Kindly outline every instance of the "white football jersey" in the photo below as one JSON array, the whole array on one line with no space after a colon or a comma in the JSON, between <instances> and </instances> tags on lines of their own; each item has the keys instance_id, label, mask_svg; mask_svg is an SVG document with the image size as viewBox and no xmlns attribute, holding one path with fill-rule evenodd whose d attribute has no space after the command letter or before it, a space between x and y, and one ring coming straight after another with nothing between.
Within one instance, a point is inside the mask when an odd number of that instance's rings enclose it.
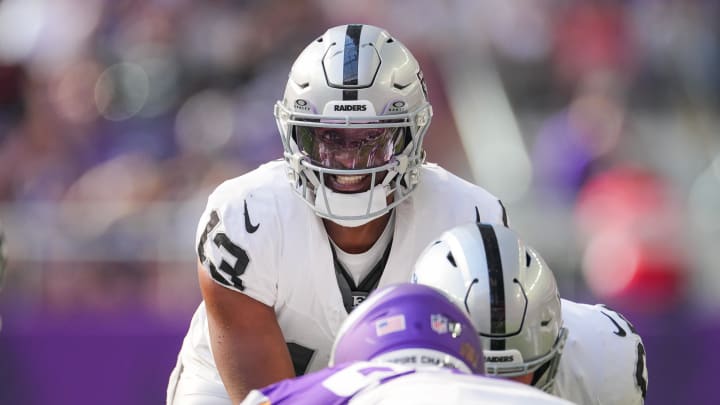
<instances>
[{"instance_id":1,"label":"white football jersey","mask_svg":"<svg viewBox=\"0 0 720 405\"><path fill-rule=\"evenodd\" d=\"M275 309L279 325L290 350L297 374L321 369L327 365L335 333L348 315L338 283L330 242L321 219L291 189L287 181L285 161L278 160L264 165L253 171L222 183L211 195L198 227L196 246L200 260L215 280L226 287L249 296ZM413 194L395 209L395 228L387 261L378 286L409 281L415 259L431 240L450 228L472 221L507 224L506 212L499 200L482 188L465 181L436 165L426 164L422 169L420 182ZM201 304L193 318L168 389L168 398L176 391L180 393L194 390L195 386L220 382L210 348L205 307ZM203 376L201 381L184 382L194 376Z\"/></svg>"},{"instance_id":2,"label":"white football jersey","mask_svg":"<svg viewBox=\"0 0 720 405\"><path fill-rule=\"evenodd\" d=\"M563 322L569 333L559 365L553 390L555 395L580 404L626 405L643 404L648 382L648 376L645 352L641 337L636 332L632 324L620 314L604 306L581 304L563 299L561 301Z\"/></svg>"}]
</instances>

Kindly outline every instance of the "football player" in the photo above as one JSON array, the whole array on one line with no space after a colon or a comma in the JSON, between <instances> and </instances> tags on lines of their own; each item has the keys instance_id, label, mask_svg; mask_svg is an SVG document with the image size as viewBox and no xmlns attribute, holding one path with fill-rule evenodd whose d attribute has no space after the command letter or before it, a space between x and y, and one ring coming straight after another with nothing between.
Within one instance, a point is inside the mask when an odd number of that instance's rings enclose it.
<instances>
[{"instance_id":1,"label":"football player","mask_svg":"<svg viewBox=\"0 0 720 405\"><path fill-rule=\"evenodd\" d=\"M484 377L482 347L477 332L465 313L440 291L424 285L398 284L378 289L348 317L338 333L333 349L330 367L295 379L287 380L251 392L242 405L295 404L436 404L440 403L463 404L570 404L565 401L523 384Z\"/></svg>"},{"instance_id":2,"label":"football player","mask_svg":"<svg viewBox=\"0 0 720 405\"><path fill-rule=\"evenodd\" d=\"M378 286L409 280L413 261L428 242L445 230L474 219L507 224L506 212L497 197L433 164L426 164L423 142L433 114L419 64L406 47L386 31L370 25L344 25L330 29L304 48L292 67L283 98L275 105L275 113L285 157L222 184L211 194L199 222L196 245L199 262L198 271L203 300L193 317L168 386L168 404L227 404L240 402L250 389L327 366L335 334L350 311Z\"/></svg>"},{"instance_id":3,"label":"football player","mask_svg":"<svg viewBox=\"0 0 720 405\"><path fill-rule=\"evenodd\" d=\"M642 404L646 393L648 377L643 342L632 324L620 314L602 305L587 305L560 299L555 279L550 269L538 253L524 242L510 229L489 224L471 223L448 230L430 244L418 258L412 278L413 282L434 286L446 292L468 313L483 342L487 374L505 377L530 384L562 398L581 404Z\"/></svg>"}]
</instances>

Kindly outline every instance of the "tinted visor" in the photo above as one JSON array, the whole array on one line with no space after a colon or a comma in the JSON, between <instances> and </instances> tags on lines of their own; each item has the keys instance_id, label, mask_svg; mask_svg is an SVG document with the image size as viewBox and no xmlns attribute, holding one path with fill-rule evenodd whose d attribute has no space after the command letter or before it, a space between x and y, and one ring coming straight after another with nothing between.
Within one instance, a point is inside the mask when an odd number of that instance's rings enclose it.
<instances>
[{"instance_id":1,"label":"tinted visor","mask_svg":"<svg viewBox=\"0 0 720 405\"><path fill-rule=\"evenodd\" d=\"M387 164L394 155L400 153L404 146L403 138L399 135L405 130L399 127L383 128L336 128L296 126L296 140L301 152L309 158L313 164L326 168L339 169L362 169L378 167Z\"/></svg>"}]
</instances>

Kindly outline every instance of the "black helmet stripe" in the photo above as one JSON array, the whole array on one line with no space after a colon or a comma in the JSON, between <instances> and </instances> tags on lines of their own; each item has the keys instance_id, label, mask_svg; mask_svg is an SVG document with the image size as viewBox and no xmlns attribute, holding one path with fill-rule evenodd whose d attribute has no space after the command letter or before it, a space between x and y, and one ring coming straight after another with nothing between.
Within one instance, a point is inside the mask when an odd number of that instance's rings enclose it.
<instances>
[{"instance_id":1,"label":"black helmet stripe","mask_svg":"<svg viewBox=\"0 0 720 405\"><path fill-rule=\"evenodd\" d=\"M498 202L502 210L502 220L503 224L507 227L508 225L507 212L505 207L501 200L498 200Z\"/></svg>"},{"instance_id":2,"label":"black helmet stripe","mask_svg":"<svg viewBox=\"0 0 720 405\"><path fill-rule=\"evenodd\" d=\"M363 25L352 24L347 26L344 48L343 84L345 86L356 86L358 83L358 71L359 45L361 33ZM358 100L358 92L356 88L352 90L343 90L343 100Z\"/></svg>"},{"instance_id":3,"label":"black helmet stripe","mask_svg":"<svg viewBox=\"0 0 720 405\"><path fill-rule=\"evenodd\" d=\"M506 322L505 293L503 271L499 247L496 234L494 229L491 225L481 224L476 224L482 236L487 263L490 298L490 303L491 335L500 334L504 335L506 332ZM506 350L505 339L491 339L491 345L490 350Z\"/></svg>"}]
</instances>

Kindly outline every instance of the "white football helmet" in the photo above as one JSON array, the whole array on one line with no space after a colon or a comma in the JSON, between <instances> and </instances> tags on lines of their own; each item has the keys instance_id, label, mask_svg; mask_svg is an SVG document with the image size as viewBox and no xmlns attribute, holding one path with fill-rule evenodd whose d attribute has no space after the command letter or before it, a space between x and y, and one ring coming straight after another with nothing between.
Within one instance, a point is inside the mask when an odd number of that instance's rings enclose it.
<instances>
[{"instance_id":1,"label":"white football helmet","mask_svg":"<svg viewBox=\"0 0 720 405\"><path fill-rule=\"evenodd\" d=\"M407 198L418 184L420 169L425 157L422 145L432 114L422 73L416 60L406 47L381 28L368 25L342 25L328 30L304 49L292 67L283 99L276 103L274 112L282 140L289 178L294 190L321 216L345 226L359 226L384 214Z\"/></svg>"},{"instance_id":2,"label":"white football helmet","mask_svg":"<svg viewBox=\"0 0 720 405\"><path fill-rule=\"evenodd\" d=\"M535 250L528 246L510 229L499 225L472 223L448 230L427 247L417 260L412 278L412 282L430 285L442 290L455 299L457 304L467 311L482 339L485 359L486 374L507 377L518 376L535 373L531 384L546 391L551 390L564 344L568 333L562 324L560 299L556 281L551 270Z\"/></svg>"}]
</instances>

